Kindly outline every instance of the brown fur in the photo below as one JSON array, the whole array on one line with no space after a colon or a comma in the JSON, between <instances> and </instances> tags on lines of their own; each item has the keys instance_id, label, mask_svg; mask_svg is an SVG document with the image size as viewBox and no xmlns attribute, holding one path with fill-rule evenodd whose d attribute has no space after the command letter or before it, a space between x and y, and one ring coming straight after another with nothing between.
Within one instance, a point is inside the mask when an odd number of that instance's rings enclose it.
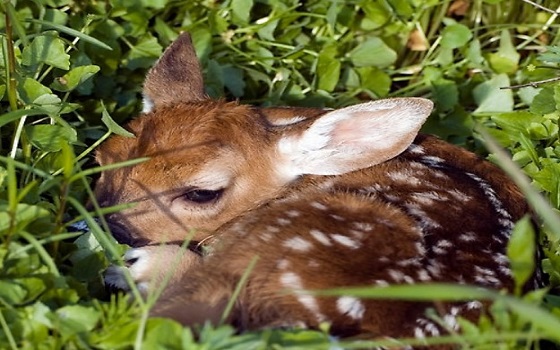
<instances>
[{"instance_id":1,"label":"brown fur","mask_svg":"<svg viewBox=\"0 0 560 350\"><path fill-rule=\"evenodd\" d=\"M395 337L420 335L443 331L439 326L421 328L427 307L435 307L443 316L477 318L484 309L474 304L425 303L328 297L307 297L286 291L290 289L322 290L339 287L432 282L466 283L491 288L512 290L513 283L505 253L508 229L529 210L519 190L499 169L469 152L430 136L419 135L407 151L382 163L333 176L305 175L291 179L284 170L286 161L276 147L280 139L301 135L327 111L318 109L280 108L261 109L235 103L205 99L201 90L201 75L188 36L184 35L166 53L148 76L145 93L155 108L127 125L137 138L114 136L99 148L96 159L103 165L140 157L151 157L144 163L103 173L96 187L97 200L104 206L136 202L136 206L109 216L108 220L117 238L134 246L182 241L191 235L193 240L207 242L212 252L203 258L194 258L188 251L189 263L181 267L153 311L154 315L173 317L187 325L200 324L207 320L217 323L240 278L254 258L259 258L228 320L240 330L299 325L315 328L323 321L330 322L333 334ZM213 189L217 182L225 189L221 197L214 203L198 204L184 200L184 194L193 188ZM341 145L354 131L349 120L340 129ZM178 74L177 60L194 70ZM283 120L305 116L303 121L284 125ZM182 91L180 95L162 96L163 86L168 91ZM154 267L153 276L162 272ZM169 79L169 64L174 77ZM353 167L351 159L344 167Z\"/></svg>"}]
</instances>

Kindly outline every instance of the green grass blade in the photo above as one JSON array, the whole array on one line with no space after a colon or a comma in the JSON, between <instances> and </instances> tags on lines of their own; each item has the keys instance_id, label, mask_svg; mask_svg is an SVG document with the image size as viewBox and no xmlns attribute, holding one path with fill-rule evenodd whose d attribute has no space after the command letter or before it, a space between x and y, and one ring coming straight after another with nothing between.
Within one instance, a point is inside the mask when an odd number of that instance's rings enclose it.
<instances>
[{"instance_id":1,"label":"green grass blade","mask_svg":"<svg viewBox=\"0 0 560 350\"><path fill-rule=\"evenodd\" d=\"M409 300L422 301L444 300L449 301L477 300L484 299L497 299L500 295L495 291L473 286L460 285L443 283L439 284L394 285L383 287L361 287L339 288L320 291L308 291L312 294L322 296L349 295L364 298L387 299ZM295 292L300 293L300 291Z\"/></svg>"},{"instance_id":2,"label":"green grass blade","mask_svg":"<svg viewBox=\"0 0 560 350\"><path fill-rule=\"evenodd\" d=\"M48 113L42 109L38 108L31 108L27 109L21 109L9 112L1 115L0 118L0 127L10 123L18 120L25 116L43 115L47 115Z\"/></svg>"},{"instance_id":3,"label":"green grass blade","mask_svg":"<svg viewBox=\"0 0 560 350\"><path fill-rule=\"evenodd\" d=\"M146 161L150 159L149 157L141 157L143 158L138 158L127 161L116 163L110 164L105 166L101 166L85 170L72 176L69 180L69 183L85 177L88 176L105 171L111 170L124 167L132 166Z\"/></svg>"},{"instance_id":4,"label":"green grass blade","mask_svg":"<svg viewBox=\"0 0 560 350\"><path fill-rule=\"evenodd\" d=\"M14 7L11 2L7 1L4 2L4 3L6 7L6 11L8 16L9 16L10 21L13 28L24 45L27 45L29 41L27 37L25 29L17 17L17 15Z\"/></svg>"},{"instance_id":5,"label":"green grass blade","mask_svg":"<svg viewBox=\"0 0 560 350\"><path fill-rule=\"evenodd\" d=\"M26 21L42 25L56 30L78 38L82 40L92 44L103 49L112 51L111 47L101 41L90 36L77 30L64 26L45 21L36 19L27 19Z\"/></svg>"}]
</instances>

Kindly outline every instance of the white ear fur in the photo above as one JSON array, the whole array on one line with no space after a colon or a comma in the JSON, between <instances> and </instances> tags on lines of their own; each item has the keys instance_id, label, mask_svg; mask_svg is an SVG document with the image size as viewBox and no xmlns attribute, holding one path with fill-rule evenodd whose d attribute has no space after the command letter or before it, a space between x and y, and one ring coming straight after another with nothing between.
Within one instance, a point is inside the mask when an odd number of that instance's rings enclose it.
<instances>
[{"instance_id":1,"label":"white ear fur","mask_svg":"<svg viewBox=\"0 0 560 350\"><path fill-rule=\"evenodd\" d=\"M287 171L290 176L298 176L304 174L327 175L337 175L369 167L390 159L400 154L411 144L433 109L433 103L427 99L419 98L392 98L365 103L352 106L330 112L320 117L306 130L302 134L285 136L279 141L278 148L280 153L287 161Z\"/></svg>"}]
</instances>

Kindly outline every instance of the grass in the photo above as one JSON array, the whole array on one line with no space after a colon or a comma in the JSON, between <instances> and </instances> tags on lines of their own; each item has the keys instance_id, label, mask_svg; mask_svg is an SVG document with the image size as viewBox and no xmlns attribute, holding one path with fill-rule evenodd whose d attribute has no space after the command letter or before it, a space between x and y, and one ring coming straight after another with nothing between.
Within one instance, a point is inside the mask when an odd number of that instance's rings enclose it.
<instances>
[{"instance_id":1,"label":"grass","mask_svg":"<svg viewBox=\"0 0 560 350\"><path fill-rule=\"evenodd\" d=\"M479 297L494 300L489 315L475 324L460 320L464 333L426 341L435 344L450 340L467 349L497 349L560 348L560 297L556 296L560 280L558 209L560 205L560 157L559 126L560 86L555 80L560 62L558 2L543 0L537 6L526 2L472 0L467 8L459 6L467 2L432 0L341 1L317 0L301 3L295 0L159 1L119 1L73 2L61 0L2 2L0 75L0 348L15 349L37 348L46 349L70 348L99 349L182 347L192 349L328 348L335 345L351 348L416 343L414 339L384 341L334 340L323 331L273 330L237 335L229 326L205 327L196 341L191 332L168 320L147 318L150 303L128 302L126 297L106 294L100 274L111 263L118 263L125 247L114 244L105 225L92 217L120 208L85 210L84 203L93 196L91 189L97 175L105 169L94 164L94 148L110 135L127 133L119 125L140 111L140 91L145 72L181 30L189 30L201 59L209 94L261 105L343 106L365 100L393 96L425 96L436 102L436 110L423 130L484 155L502 165L522 187L543 224L537 236L545 258L538 262L550 277L547 288L524 295L510 295L446 285L398 287L352 291L359 296L417 298ZM529 229L519 224L509 258L523 260L522 252L515 253L515 246L526 246L532 237ZM80 219L87 220L93 232L86 234L70 232L69 225ZM515 271L519 283L527 272ZM550 79L548 84L533 83Z\"/></svg>"}]
</instances>

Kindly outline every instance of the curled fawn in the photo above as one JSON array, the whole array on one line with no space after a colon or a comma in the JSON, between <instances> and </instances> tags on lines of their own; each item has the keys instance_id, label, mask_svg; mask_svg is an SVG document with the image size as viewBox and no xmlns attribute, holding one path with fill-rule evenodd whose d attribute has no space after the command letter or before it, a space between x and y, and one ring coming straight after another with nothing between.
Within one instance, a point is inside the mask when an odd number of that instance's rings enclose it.
<instances>
[{"instance_id":1,"label":"curled fawn","mask_svg":"<svg viewBox=\"0 0 560 350\"><path fill-rule=\"evenodd\" d=\"M133 202L137 205L107 217L115 238L134 247L126 255L129 272L145 293L171 268L175 253L183 254L164 293L153 309L153 315L171 317L189 326L209 321L217 323L239 280L255 257L259 257L227 320L240 330L302 325L313 329L328 321L332 334L346 336L365 334L374 337L428 336L440 334L444 329L426 317L425 311L435 303L362 299L350 296L324 297L285 292L289 290L320 290L351 286L375 286L435 282L448 282L511 290L513 281L505 250L513 224L529 211L520 191L499 169L469 152L417 131L432 111L432 102L421 98L397 98L374 101L336 110L279 107L259 108L206 97L201 72L189 35L183 33L167 50L148 74L144 86L145 108L142 115L127 125L136 138L113 136L98 149L97 158L101 165L142 157L150 157L145 163L104 172L96 187L96 197L102 207ZM474 319L483 311L483 303L473 302L436 304L448 327L457 330L456 316ZM107 283L126 289L122 267L111 267L106 277ZM190 238L192 249L181 252L180 243ZM204 254L194 248L198 243L209 248Z\"/></svg>"}]
</instances>

